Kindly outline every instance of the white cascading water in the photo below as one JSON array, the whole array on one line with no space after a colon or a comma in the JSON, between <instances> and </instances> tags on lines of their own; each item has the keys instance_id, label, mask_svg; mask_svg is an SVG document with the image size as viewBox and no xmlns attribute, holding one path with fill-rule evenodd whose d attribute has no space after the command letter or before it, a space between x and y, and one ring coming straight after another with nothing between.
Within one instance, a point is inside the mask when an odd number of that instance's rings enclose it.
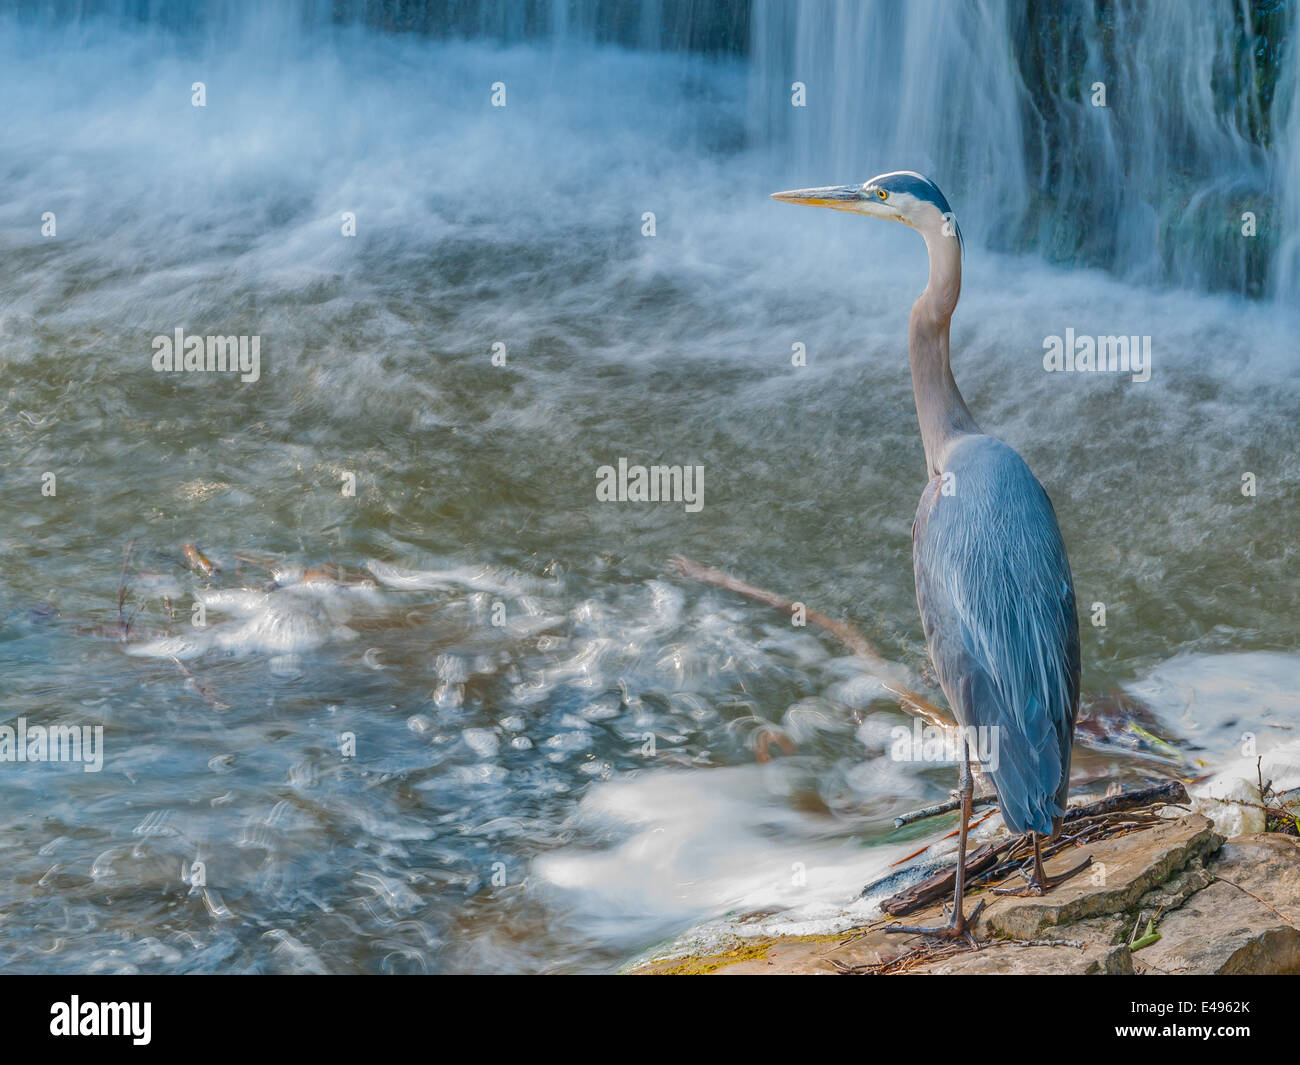
<instances>
[{"instance_id":1,"label":"white cascading water","mask_svg":"<svg viewBox=\"0 0 1300 1065\"><path fill-rule=\"evenodd\" d=\"M1191 11L1179 0L1073 0L1044 12L1021 0L913 0L748 0L725 6L698 0L647 0L614 4L597 0L483 0L450 8L419 3L303 0L268 8L236 0L197 7L112 1L82 4L0 4L60 21L84 21L104 14L112 21L180 28L214 42L251 41L292 53L312 32L352 22L392 31L570 48L603 41L647 51L698 48L749 52L751 140L812 181L848 180L903 166L932 172L959 211L967 237L998 250L1039 252L1051 261L1106 268L1128 279L1294 300L1300 288L1300 84L1293 57L1300 34L1300 6L1210 0ZM1255 214L1260 235L1253 244L1239 240L1242 213ZM806 85L807 107L790 105L794 82ZM1093 85L1105 84L1106 105L1093 106Z\"/></svg>"},{"instance_id":2,"label":"white cascading water","mask_svg":"<svg viewBox=\"0 0 1300 1065\"><path fill-rule=\"evenodd\" d=\"M1285 64L1270 106L1255 91L1229 92L1236 65L1245 64L1247 86L1256 86L1256 27L1233 29L1251 10L1230 0L1189 8L1176 0L1073 3L1034 22L1025 5L996 0L957 4L928 0L903 5L884 0L756 0L753 11L750 125L756 136L793 158L793 169L813 183L848 181L887 169L910 168L931 171L956 205L966 233L996 248L1040 250L1052 259L1104 266L1126 277L1251 292L1254 287L1293 301L1297 287L1300 182L1296 182L1300 120L1294 62ZM1273 238L1263 281L1245 259L1238 233L1243 211L1256 213L1261 234ZM1272 126L1271 147L1261 147L1250 134L1250 126ZM807 86L807 107L791 106L794 82ZM1105 107L1093 106L1094 85L1105 84ZM1297 38L1295 7L1289 37Z\"/></svg>"}]
</instances>

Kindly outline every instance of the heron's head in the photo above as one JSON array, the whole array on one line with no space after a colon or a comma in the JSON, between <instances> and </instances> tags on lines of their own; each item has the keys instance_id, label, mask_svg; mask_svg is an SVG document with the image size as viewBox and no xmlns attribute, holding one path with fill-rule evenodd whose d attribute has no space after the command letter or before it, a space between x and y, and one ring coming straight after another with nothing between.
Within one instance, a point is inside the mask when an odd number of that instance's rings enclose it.
<instances>
[{"instance_id":1,"label":"heron's head","mask_svg":"<svg viewBox=\"0 0 1300 1065\"><path fill-rule=\"evenodd\" d=\"M897 171L877 176L860 185L833 186L786 191L772 194L774 199L784 202L831 208L902 223L926 233L933 232L961 239L961 233L947 200L934 182L920 174L909 171Z\"/></svg>"}]
</instances>

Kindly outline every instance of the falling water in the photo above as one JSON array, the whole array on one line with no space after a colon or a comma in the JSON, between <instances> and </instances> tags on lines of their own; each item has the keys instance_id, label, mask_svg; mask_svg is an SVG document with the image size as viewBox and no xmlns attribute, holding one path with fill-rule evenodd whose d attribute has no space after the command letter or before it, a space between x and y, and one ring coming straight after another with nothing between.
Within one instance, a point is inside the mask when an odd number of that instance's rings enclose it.
<instances>
[{"instance_id":1,"label":"falling water","mask_svg":"<svg viewBox=\"0 0 1300 1065\"><path fill-rule=\"evenodd\" d=\"M133 0L48 0L44 4L5 3L30 20L170 27L215 47L254 45L271 62L300 46L305 34L356 24L390 32L565 48L602 43L647 50L749 55L749 132L753 141L819 181L837 173L845 181L905 164L937 175L965 218L964 231L994 249L1038 252L1052 261L1100 266L1133 281L1168 283L1294 300L1300 289L1300 86L1294 56L1300 41L1300 6L1289 0L1211 0L1191 17L1181 0L1077 0L1049 7L1020 1L742 0L727 4L690 0L490 0L453 4L405 0L303 0L268 6L237 0L193 5ZM1243 213L1256 216L1257 237L1241 239ZM807 87L803 106L790 104L795 82Z\"/></svg>"},{"instance_id":2,"label":"falling water","mask_svg":"<svg viewBox=\"0 0 1300 1065\"><path fill-rule=\"evenodd\" d=\"M753 19L751 126L760 139L792 150L796 169L813 180L850 180L888 169L914 168L939 176L967 231L992 248L1037 251L1051 260L1101 266L1128 278L1275 296L1293 302L1297 294L1300 113L1294 49L1300 44L1300 5L1216 0L1191 12L1178 0L1148 0L1040 5L993 0L956 4L933 0L901 5L884 0L788 1L755 0ZM1242 240L1242 213L1257 216L1259 237ZM792 83L807 85L807 106L791 107Z\"/></svg>"}]
</instances>

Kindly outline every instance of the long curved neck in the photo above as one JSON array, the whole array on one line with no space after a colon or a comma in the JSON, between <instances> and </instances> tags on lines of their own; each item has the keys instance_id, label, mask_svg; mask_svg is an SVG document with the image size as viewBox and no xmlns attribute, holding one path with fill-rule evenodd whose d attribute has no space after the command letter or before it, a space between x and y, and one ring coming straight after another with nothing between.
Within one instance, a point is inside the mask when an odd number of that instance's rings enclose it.
<instances>
[{"instance_id":1,"label":"long curved neck","mask_svg":"<svg viewBox=\"0 0 1300 1065\"><path fill-rule=\"evenodd\" d=\"M949 353L949 324L960 294L961 278L961 251L959 238L943 234L941 224L919 230L926 241L930 266L929 283L912 308L909 329L909 351L915 401L929 475L935 477L942 473L944 456L953 440L960 435L980 432L962 397L951 372Z\"/></svg>"}]
</instances>

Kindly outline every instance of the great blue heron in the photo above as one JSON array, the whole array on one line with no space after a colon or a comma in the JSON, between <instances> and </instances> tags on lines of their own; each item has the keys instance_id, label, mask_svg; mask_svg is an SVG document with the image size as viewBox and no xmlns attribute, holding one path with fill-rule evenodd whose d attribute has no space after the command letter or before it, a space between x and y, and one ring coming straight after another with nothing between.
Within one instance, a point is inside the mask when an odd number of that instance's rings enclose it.
<instances>
[{"instance_id":1,"label":"great blue heron","mask_svg":"<svg viewBox=\"0 0 1300 1065\"><path fill-rule=\"evenodd\" d=\"M929 255L929 283L910 312L909 347L914 396L929 477L912 528L916 594L930 657L962 733L961 822L953 915L945 928L896 927L892 930L964 936L968 926L963 907L965 861L973 784L969 761L969 738L974 730L992 730L998 762L982 766L995 786L1006 825L1015 833L1031 833L1034 857L1027 893L1039 894L1082 869L1087 862L1056 878L1044 875L1039 837L1056 835L1067 802L1072 741L1080 687L1080 650L1073 584L1062 537L1050 499L1019 454L1005 443L980 431L955 383L948 358L950 321L960 293L963 241L949 204L934 182L918 174L904 171L885 174L858 185L805 189L772 194L779 201L825 207L908 224L923 236Z\"/></svg>"}]
</instances>

